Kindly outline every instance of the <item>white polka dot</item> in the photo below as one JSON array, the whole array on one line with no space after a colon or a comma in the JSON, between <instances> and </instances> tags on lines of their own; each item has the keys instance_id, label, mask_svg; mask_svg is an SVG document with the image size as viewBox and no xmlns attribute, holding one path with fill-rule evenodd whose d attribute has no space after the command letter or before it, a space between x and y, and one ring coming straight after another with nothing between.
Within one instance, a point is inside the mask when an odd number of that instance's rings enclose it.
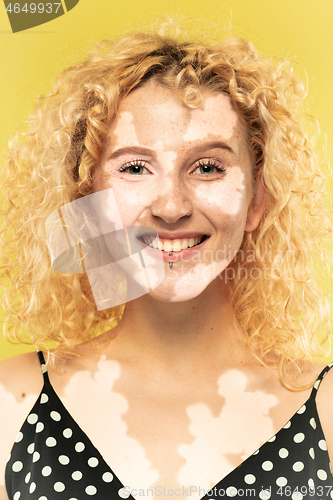
<instances>
[{"instance_id":1,"label":"white polka dot","mask_svg":"<svg viewBox=\"0 0 333 500\"><path fill-rule=\"evenodd\" d=\"M291 424L291 421L287 422L287 423L283 428L285 429L290 428Z\"/></svg>"},{"instance_id":2,"label":"white polka dot","mask_svg":"<svg viewBox=\"0 0 333 500\"><path fill-rule=\"evenodd\" d=\"M257 455L259 453L260 449L256 450L253 454L253 455Z\"/></svg>"},{"instance_id":3,"label":"white polka dot","mask_svg":"<svg viewBox=\"0 0 333 500\"><path fill-rule=\"evenodd\" d=\"M37 451L33 453L33 455L32 462L34 463L36 462L40 459L40 455Z\"/></svg>"},{"instance_id":4,"label":"white polka dot","mask_svg":"<svg viewBox=\"0 0 333 500\"><path fill-rule=\"evenodd\" d=\"M256 480L256 477L252 474L247 474L244 478L245 483L249 484L253 484Z\"/></svg>"},{"instance_id":5,"label":"white polka dot","mask_svg":"<svg viewBox=\"0 0 333 500\"><path fill-rule=\"evenodd\" d=\"M276 482L277 486L283 487L283 486L287 485L287 481L288 482L286 478L281 476L282 477L277 478Z\"/></svg>"},{"instance_id":6,"label":"white polka dot","mask_svg":"<svg viewBox=\"0 0 333 500\"><path fill-rule=\"evenodd\" d=\"M314 482L312 478L311 477L308 481L308 485L310 489L314 489L315 485L314 486Z\"/></svg>"},{"instance_id":7,"label":"white polka dot","mask_svg":"<svg viewBox=\"0 0 333 500\"><path fill-rule=\"evenodd\" d=\"M81 479L83 476L81 472L80 471L76 471L72 473L72 476L73 480L77 481Z\"/></svg>"},{"instance_id":8,"label":"white polka dot","mask_svg":"<svg viewBox=\"0 0 333 500\"><path fill-rule=\"evenodd\" d=\"M271 496L271 494L269 490L261 490L259 494L260 499L263 500L268 500Z\"/></svg>"},{"instance_id":9,"label":"white polka dot","mask_svg":"<svg viewBox=\"0 0 333 500\"><path fill-rule=\"evenodd\" d=\"M46 496L42 495L44 496L39 497L39 499L37 500L48 500Z\"/></svg>"},{"instance_id":10,"label":"white polka dot","mask_svg":"<svg viewBox=\"0 0 333 500\"><path fill-rule=\"evenodd\" d=\"M73 433L71 429L70 428L66 428L63 432L63 436L66 438L70 438L71 437Z\"/></svg>"},{"instance_id":11,"label":"white polka dot","mask_svg":"<svg viewBox=\"0 0 333 500\"><path fill-rule=\"evenodd\" d=\"M315 455L314 448L310 448L309 450L309 454L312 459L315 459Z\"/></svg>"},{"instance_id":12,"label":"white polka dot","mask_svg":"<svg viewBox=\"0 0 333 500\"><path fill-rule=\"evenodd\" d=\"M49 476L52 472L52 468L50 466L47 466L43 467L43 468L41 472L44 477L45 477Z\"/></svg>"},{"instance_id":13,"label":"white polka dot","mask_svg":"<svg viewBox=\"0 0 333 500\"><path fill-rule=\"evenodd\" d=\"M227 496L232 497L236 496L237 494L237 489L233 486L231 486L227 488L226 491ZM122 498L126 498L128 497L130 493L126 490L125 489L126 496L122 495L121 492L123 490L119 490L118 493Z\"/></svg>"},{"instance_id":14,"label":"white polka dot","mask_svg":"<svg viewBox=\"0 0 333 500\"><path fill-rule=\"evenodd\" d=\"M46 444L48 447L52 447L56 446L57 442L55 438L51 437L50 437L46 439Z\"/></svg>"},{"instance_id":15,"label":"white polka dot","mask_svg":"<svg viewBox=\"0 0 333 500\"><path fill-rule=\"evenodd\" d=\"M21 461L17 461L13 464L12 469L15 472L20 472L23 468L23 463Z\"/></svg>"},{"instance_id":16,"label":"white polka dot","mask_svg":"<svg viewBox=\"0 0 333 500\"><path fill-rule=\"evenodd\" d=\"M75 449L78 452L82 452L85 448L85 447L84 443L80 442L78 442L77 444L76 442Z\"/></svg>"},{"instance_id":17,"label":"white polka dot","mask_svg":"<svg viewBox=\"0 0 333 500\"><path fill-rule=\"evenodd\" d=\"M310 425L314 428L312 429L316 429L316 422L314 418L311 418L310 421Z\"/></svg>"},{"instance_id":18,"label":"white polka dot","mask_svg":"<svg viewBox=\"0 0 333 500\"><path fill-rule=\"evenodd\" d=\"M26 475L25 479L25 483L29 483L31 476L31 472L30 472Z\"/></svg>"},{"instance_id":19,"label":"white polka dot","mask_svg":"<svg viewBox=\"0 0 333 500\"><path fill-rule=\"evenodd\" d=\"M289 451L285 448L282 448L279 450L279 454L280 458L284 458L283 459L287 457L289 455Z\"/></svg>"},{"instance_id":20,"label":"white polka dot","mask_svg":"<svg viewBox=\"0 0 333 500\"><path fill-rule=\"evenodd\" d=\"M61 492L65 490L65 486L64 483L60 482L56 482L54 485L54 490L58 492Z\"/></svg>"},{"instance_id":21,"label":"white polka dot","mask_svg":"<svg viewBox=\"0 0 333 500\"><path fill-rule=\"evenodd\" d=\"M299 472L303 470L304 468L304 463L300 461L296 462L295 462L292 467L295 472Z\"/></svg>"},{"instance_id":22,"label":"white polka dot","mask_svg":"<svg viewBox=\"0 0 333 500\"><path fill-rule=\"evenodd\" d=\"M38 415L33 413L28 416L27 421L30 424L35 424L38 420Z\"/></svg>"},{"instance_id":23,"label":"white polka dot","mask_svg":"<svg viewBox=\"0 0 333 500\"><path fill-rule=\"evenodd\" d=\"M23 438L23 433L20 431L16 437L15 442L15 443L19 443ZM20 493L19 491L18 493Z\"/></svg>"},{"instance_id":24,"label":"white polka dot","mask_svg":"<svg viewBox=\"0 0 333 500\"><path fill-rule=\"evenodd\" d=\"M326 441L323 439L318 442L318 445L322 450L326 451L327 449Z\"/></svg>"},{"instance_id":25,"label":"white polka dot","mask_svg":"<svg viewBox=\"0 0 333 500\"><path fill-rule=\"evenodd\" d=\"M320 380L317 380L314 385L314 388L317 389L320 383Z\"/></svg>"},{"instance_id":26,"label":"white polka dot","mask_svg":"<svg viewBox=\"0 0 333 500\"><path fill-rule=\"evenodd\" d=\"M102 476L103 481L107 483L112 482L113 478L113 477L112 473L108 472L105 472Z\"/></svg>"},{"instance_id":27,"label":"white polka dot","mask_svg":"<svg viewBox=\"0 0 333 500\"><path fill-rule=\"evenodd\" d=\"M64 465L68 465L70 461L71 460L67 457L69 456L64 455L60 455L58 459L61 464Z\"/></svg>"},{"instance_id":28,"label":"white polka dot","mask_svg":"<svg viewBox=\"0 0 333 500\"><path fill-rule=\"evenodd\" d=\"M276 439L276 435L272 436L268 441L269 442L274 442Z\"/></svg>"},{"instance_id":29,"label":"white polka dot","mask_svg":"<svg viewBox=\"0 0 333 500\"><path fill-rule=\"evenodd\" d=\"M293 437L294 442L298 443L302 442L305 438L305 437L304 433L297 433L294 437L294 439Z\"/></svg>"},{"instance_id":30,"label":"white polka dot","mask_svg":"<svg viewBox=\"0 0 333 500\"><path fill-rule=\"evenodd\" d=\"M333 490L331 490L330 495L333 500Z\"/></svg>"},{"instance_id":31,"label":"white polka dot","mask_svg":"<svg viewBox=\"0 0 333 500\"><path fill-rule=\"evenodd\" d=\"M272 470L273 468L273 463L270 461L266 461L262 463L262 466L263 470L268 471Z\"/></svg>"},{"instance_id":32,"label":"white polka dot","mask_svg":"<svg viewBox=\"0 0 333 500\"><path fill-rule=\"evenodd\" d=\"M97 466L99 462L97 458L93 457L91 457L88 461L88 465L91 467L95 467Z\"/></svg>"},{"instance_id":33,"label":"white polka dot","mask_svg":"<svg viewBox=\"0 0 333 500\"><path fill-rule=\"evenodd\" d=\"M44 424L42 422L38 422L36 426L36 433L39 433L43 431L44 429Z\"/></svg>"},{"instance_id":34,"label":"white polka dot","mask_svg":"<svg viewBox=\"0 0 333 500\"><path fill-rule=\"evenodd\" d=\"M320 468L317 472L317 474L318 478L322 480L326 480L327 478L327 474L325 470L321 469Z\"/></svg>"},{"instance_id":35,"label":"white polka dot","mask_svg":"<svg viewBox=\"0 0 333 500\"><path fill-rule=\"evenodd\" d=\"M300 414L304 413L306 409L306 405L304 405L296 412L299 414Z\"/></svg>"},{"instance_id":36,"label":"white polka dot","mask_svg":"<svg viewBox=\"0 0 333 500\"><path fill-rule=\"evenodd\" d=\"M30 454L33 454L35 446L35 443L31 443L27 448L27 452Z\"/></svg>"},{"instance_id":37,"label":"white polka dot","mask_svg":"<svg viewBox=\"0 0 333 500\"><path fill-rule=\"evenodd\" d=\"M41 396L40 403L43 404L47 403L49 399L47 394L43 393Z\"/></svg>"},{"instance_id":38,"label":"white polka dot","mask_svg":"<svg viewBox=\"0 0 333 500\"><path fill-rule=\"evenodd\" d=\"M296 491L292 493L291 498L293 500L301 500L303 499L303 495L298 491Z\"/></svg>"},{"instance_id":39,"label":"white polka dot","mask_svg":"<svg viewBox=\"0 0 333 500\"><path fill-rule=\"evenodd\" d=\"M95 495L97 492L97 490L95 486L91 485L90 485L85 488L85 491L88 496L89 495Z\"/></svg>"},{"instance_id":40,"label":"white polka dot","mask_svg":"<svg viewBox=\"0 0 333 500\"><path fill-rule=\"evenodd\" d=\"M20 491L18 491L14 494L13 499L14 500L19 500L21 496L21 495Z\"/></svg>"},{"instance_id":41,"label":"white polka dot","mask_svg":"<svg viewBox=\"0 0 333 500\"><path fill-rule=\"evenodd\" d=\"M52 411L50 414L51 418L55 421L60 421L61 419L61 415L56 411Z\"/></svg>"},{"instance_id":42,"label":"white polka dot","mask_svg":"<svg viewBox=\"0 0 333 500\"><path fill-rule=\"evenodd\" d=\"M37 483L33 482L30 484L29 491L30 494L34 492L36 488L36 484Z\"/></svg>"}]
</instances>

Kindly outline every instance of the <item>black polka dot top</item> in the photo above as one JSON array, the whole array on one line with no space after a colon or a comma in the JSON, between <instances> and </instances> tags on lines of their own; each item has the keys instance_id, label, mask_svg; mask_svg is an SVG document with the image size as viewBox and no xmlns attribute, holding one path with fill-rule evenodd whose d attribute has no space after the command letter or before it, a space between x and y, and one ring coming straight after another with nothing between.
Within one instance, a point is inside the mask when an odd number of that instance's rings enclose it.
<instances>
[{"instance_id":1,"label":"black polka dot top","mask_svg":"<svg viewBox=\"0 0 333 500\"><path fill-rule=\"evenodd\" d=\"M42 352L38 352L44 378L44 386L38 399L24 423L15 440L6 468L5 477L9 500L116 500L128 498L140 498L139 492L131 494L130 488L122 484L82 430L72 418L51 386ZM228 475L202 496L204 500L219 500L223 497L270 499L279 500L283 499L296 500L310 499L321 500L333 500L333 481L326 444L317 411L315 397L321 381L333 364L332 362L320 374L307 401L278 432ZM178 491L164 492L160 490L155 492L155 497L179 496ZM188 489L184 488L180 491L182 498L191 497Z\"/></svg>"}]
</instances>

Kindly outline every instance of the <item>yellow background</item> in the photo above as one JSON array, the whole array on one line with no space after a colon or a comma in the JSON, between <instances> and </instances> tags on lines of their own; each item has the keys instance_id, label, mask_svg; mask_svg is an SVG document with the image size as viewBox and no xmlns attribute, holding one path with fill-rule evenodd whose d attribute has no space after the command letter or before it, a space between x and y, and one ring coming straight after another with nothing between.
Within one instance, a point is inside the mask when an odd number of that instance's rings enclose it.
<instances>
[{"instance_id":1,"label":"yellow background","mask_svg":"<svg viewBox=\"0 0 333 500\"><path fill-rule=\"evenodd\" d=\"M297 60L307 72L309 80L309 109L318 119L323 130L328 136L329 152L331 157L332 150L330 143L333 133L333 102L332 98L333 78L333 0L234 0L221 1L217 0L121 0L80 0L79 4L65 15L48 23L20 33L12 34L3 3L0 3L0 96L1 108L0 131L0 150L5 150L9 137L28 115L36 96L49 90L57 74L65 67L83 57L94 41L109 38L131 28L138 29L161 15L182 16L201 19L198 29L215 30L211 23L226 25L231 21L233 35L249 39L265 55L275 55ZM8 344L0 335L0 359L29 350L28 346L16 346ZM333 193L333 178L330 182L330 192ZM299 75L304 74L300 66Z\"/></svg>"}]
</instances>

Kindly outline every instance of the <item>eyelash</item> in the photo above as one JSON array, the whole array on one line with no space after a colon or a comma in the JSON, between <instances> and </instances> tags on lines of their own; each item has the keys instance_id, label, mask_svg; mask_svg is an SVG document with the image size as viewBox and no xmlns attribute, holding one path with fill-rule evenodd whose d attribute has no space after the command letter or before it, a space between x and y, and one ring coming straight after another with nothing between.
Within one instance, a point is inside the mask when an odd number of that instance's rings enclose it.
<instances>
[{"instance_id":1,"label":"eyelash","mask_svg":"<svg viewBox=\"0 0 333 500\"><path fill-rule=\"evenodd\" d=\"M221 172L224 173L226 172L226 168L222 165L220 165L215 161L211 159L206 159L208 160L199 160L195 169L195 170L200 167L212 167ZM132 167L140 167L145 168L148 170L146 166L146 162L142 160L132 160L124 165L118 169L117 168L118 172L123 172ZM206 175L204 174L199 174L202 175Z\"/></svg>"}]
</instances>

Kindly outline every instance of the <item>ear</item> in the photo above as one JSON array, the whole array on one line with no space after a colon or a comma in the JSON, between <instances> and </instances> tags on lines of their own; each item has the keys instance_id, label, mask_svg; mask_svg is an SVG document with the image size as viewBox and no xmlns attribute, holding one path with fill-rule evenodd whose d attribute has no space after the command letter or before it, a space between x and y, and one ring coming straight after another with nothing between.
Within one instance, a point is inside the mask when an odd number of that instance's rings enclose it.
<instances>
[{"instance_id":1,"label":"ear","mask_svg":"<svg viewBox=\"0 0 333 500\"><path fill-rule=\"evenodd\" d=\"M245 228L245 232L251 232L255 230L258 226L263 215L265 210L267 197L267 190L263 176L263 164L261 164L257 173L257 177L255 191L248 210L246 223Z\"/></svg>"}]
</instances>

